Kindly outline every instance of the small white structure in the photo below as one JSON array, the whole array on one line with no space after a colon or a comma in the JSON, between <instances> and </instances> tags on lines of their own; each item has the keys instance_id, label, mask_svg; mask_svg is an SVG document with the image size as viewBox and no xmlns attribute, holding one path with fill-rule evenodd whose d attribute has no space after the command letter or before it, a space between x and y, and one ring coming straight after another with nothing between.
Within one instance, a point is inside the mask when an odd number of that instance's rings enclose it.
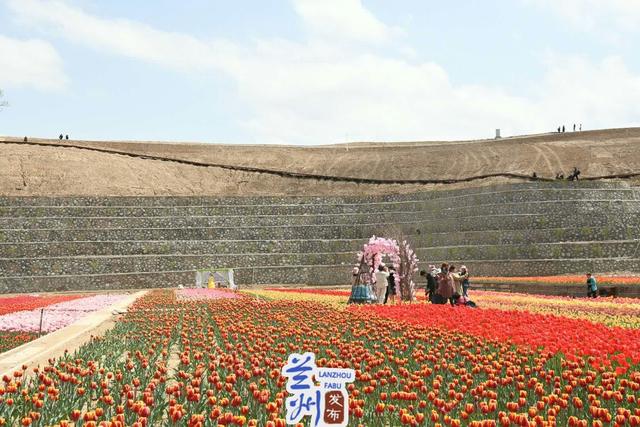
<instances>
[{"instance_id":1,"label":"small white structure","mask_svg":"<svg viewBox=\"0 0 640 427\"><path fill-rule=\"evenodd\" d=\"M500 139L501 137L501 132L499 128L497 129L496 130L495 139Z\"/></svg>"},{"instance_id":2,"label":"small white structure","mask_svg":"<svg viewBox=\"0 0 640 427\"><path fill-rule=\"evenodd\" d=\"M195 288L227 288L232 290L236 290L237 286L234 281L233 269L229 268L212 268L208 269L196 270L195 283Z\"/></svg>"}]
</instances>

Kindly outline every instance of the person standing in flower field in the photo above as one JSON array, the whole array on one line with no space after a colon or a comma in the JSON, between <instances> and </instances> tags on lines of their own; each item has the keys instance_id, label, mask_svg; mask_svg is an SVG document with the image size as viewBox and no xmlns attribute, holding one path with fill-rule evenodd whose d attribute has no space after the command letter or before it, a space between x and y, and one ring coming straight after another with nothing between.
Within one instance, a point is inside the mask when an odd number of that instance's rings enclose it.
<instances>
[{"instance_id":1,"label":"person standing in flower field","mask_svg":"<svg viewBox=\"0 0 640 427\"><path fill-rule=\"evenodd\" d=\"M469 278L469 273L467 268L463 265L460 270L460 274L462 287L462 295L466 298L468 298Z\"/></svg>"},{"instance_id":2,"label":"person standing in flower field","mask_svg":"<svg viewBox=\"0 0 640 427\"><path fill-rule=\"evenodd\" d=\"M462 294L463 293L462 288L462 278L460 274L456 273L456 268L453 264L449 268L449 272L448 279L452 286L454 290L453 296L451 300L450 298L451 305L455 305L455 303Z\"/></svg>"},{"instance_id":3,"label":"person standing in flower field","mask_svg":"<svg viewBox=\"0 0 640 427\"><path fill-rule=\"evenodd\" d=\"M396 294L395 271L394 267L389 267L389 275L387 279L387 285L385 297L384 304L387 304L387 301L390 299L391 304L395 304L396 298Z\"/></svg>"},{"instance_id":4,"label":"person standing in flower field","mask_svg":"<svg viewBox=\"0 0 640 427\"><path fill-rule=\"evenodd\" d=\"M587 296L592 298L596 298L597 296L597 283L595 277L593 277L592 273L588 273L586 274L587 280L586 282L587 286Z\"/></svg>"},{"instance_id":5,"label":"person standing in flower field","mask_svg":"<svg viewBox=\"0 0 640 427\"><path fill-rule=\"evenodd\" d=\"M430 302L433 302L433 300L437 286L436 278L437 270L434 265L429 265L428 271L422 270L420 272L420 276L425 277L426 281L425 294L426 299Z\"/></svg>"},{"instance_id":6,"label":"person standing in flower field","mask_svg":"<svg viewBox=\"0 0 640 427\"><path fill-rule=\"evenodd\" d=\"M378 268L378 270L375 274L376 284L376 288L375 286L377 299L378 304L384 304L385 297L387 289L389 273L387 267L381 264Z\"/></svg>"},{"instance_id":7,"label":"person standing in flower field","mask_svg":"<svg viewBox=\"0 0 640 427\"><path fill-rule=\"evenodd\" d=\"M436 292L436 298L434 298L434 302L440 304L446 304L448 300L453 306L454 302L453 296L455 291L455 282L452 275L449 271L449 267L447 263L443 264L440 272L437 276L437 280L438 286Z\"/></svg>"}]
</instances>

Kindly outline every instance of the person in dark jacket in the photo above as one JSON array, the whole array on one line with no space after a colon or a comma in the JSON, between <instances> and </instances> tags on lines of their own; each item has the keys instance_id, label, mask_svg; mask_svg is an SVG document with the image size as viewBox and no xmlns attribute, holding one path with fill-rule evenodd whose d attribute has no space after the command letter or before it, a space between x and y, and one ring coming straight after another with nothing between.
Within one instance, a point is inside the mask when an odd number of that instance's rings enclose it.
<instances>
[{"instance_id":1,"label":"person in dark jacket","mask_svg":"<svg viewBox=\"0 0 640 427\"><path fill-rule=\"evenodd\" d=\"M433 302L433 298L435 294L437 286L436 275L437 271L434 265L430 265L428 271L421 272L421 275L425 276L427 283L425 290L425 295L428 301Z\"/></svg>"},{"instance_id":2,"label":"person in dark jacket","mask_svg":"<svg viewBox=\"0 0 640 427\"><path fill-rule=\"evenodd\" d=\"M463 265L460 270L460 276L462 280L462 288L463 294L461 295L468 299L468 289L470 284L469 279L469 273L467 268Z\"/></svg>"},{"instance_id":3,"label":"person in dark jacket","mask_svg":"<svg viewBox=\"0 0 640 427\"><path fill-rule=\"evenodd\" d=\"M598 292L597 283L595 277L593 277L592 273L588 273L586 274L587 280L586 282L587 286L587 296L591 298L596 298L597 296L597 290Z\"/></svg>"},{"instance_id":4,"label":"person in dark jacket","mask_svg":"<svg viewBox=\"0 0 640 427\"><path fill-rule=\"evenodd\" d=\"M396 300L396 296L397 292L396 291L395 274L395 270L392 266L389 269L389 276L387 279L387 288L385 296L384 304L386 304L390 297L391 304L395 304Z\"/></svg>"}]
</instances>

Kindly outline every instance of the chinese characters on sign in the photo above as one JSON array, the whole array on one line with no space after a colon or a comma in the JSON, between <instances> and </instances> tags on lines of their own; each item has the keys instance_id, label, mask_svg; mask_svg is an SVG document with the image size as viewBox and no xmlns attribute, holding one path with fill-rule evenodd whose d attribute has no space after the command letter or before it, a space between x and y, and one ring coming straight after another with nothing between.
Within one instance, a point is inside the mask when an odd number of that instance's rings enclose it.
<instances>
[{"instance_id":1,"label":"chinese characters on sign","mask_svg":"<svg viewBox=\"0 0 640 427\"><path fill-rule=\"evenodd\" d=\"M311 426L318 427L343 427L347 425L348 421L349 402L345 384L355 380L355 372L351 369L325 368L318 368L315 362L315 354L309 352L302 354L293 353L289 355L287 364L282 368L282 375L288 378L286 388L290 395L286 401L286 424L296 424L306 416L311 416Z\"/></svg>"}]
</instances>

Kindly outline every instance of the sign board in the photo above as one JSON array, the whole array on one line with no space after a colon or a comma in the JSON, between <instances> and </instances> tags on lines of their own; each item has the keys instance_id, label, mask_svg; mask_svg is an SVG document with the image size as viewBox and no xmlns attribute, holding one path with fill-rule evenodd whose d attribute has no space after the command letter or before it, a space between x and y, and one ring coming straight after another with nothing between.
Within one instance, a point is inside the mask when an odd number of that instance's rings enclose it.
<instances>
[{"instance_id":1,"label":"sign board","mask_svg":"<svg viewBox=\"0 0 640 427\"><path fill-rule=\"evenodd\" d=\"M286 400L286 421L288 425L294 425L300 422L306 416L310 417L310 427L344 427L348 425L349 409L349 398L346 388L346 384L355 381L355 373L354 369L324 368L317 367L314 353L308 352L303 354L293 353L289 355L287 363L282 369L282 375L288 378L286 386L287 392L291 394Z\"/></svg>"}]
</instances>

